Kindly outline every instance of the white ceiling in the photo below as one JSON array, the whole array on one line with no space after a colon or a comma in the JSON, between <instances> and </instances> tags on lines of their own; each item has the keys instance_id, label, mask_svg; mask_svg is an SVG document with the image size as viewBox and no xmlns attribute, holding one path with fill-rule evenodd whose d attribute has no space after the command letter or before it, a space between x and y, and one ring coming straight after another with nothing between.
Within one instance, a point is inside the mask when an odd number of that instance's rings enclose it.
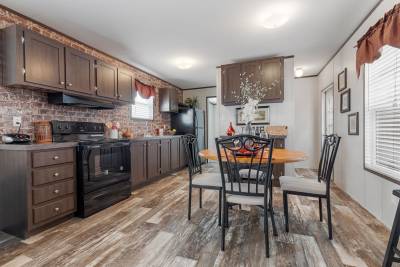
<instances>
[{"instance_id":1,"label":"white ceiling","mask_svg":"<svg viewBox=\"0 0 400 267\"><path fill-rule=\"evenodd\" d=\"M295 55L295 67L303 67L305 75L317 74L323 66L375 5L378 0L247 0L77 0L73 1L57 0L0 0L2 4L86 43L132 64L140 67L182 88L189 88L215 85L216 66L243 60L262 57ZM277 29L269 30L262 27L257 18L278 3L286 5L292 13L287 24ZM192 68L185 70L178 69L174 64L177 57L192 57L196 62Z\"/></svg>"}]
</instances>

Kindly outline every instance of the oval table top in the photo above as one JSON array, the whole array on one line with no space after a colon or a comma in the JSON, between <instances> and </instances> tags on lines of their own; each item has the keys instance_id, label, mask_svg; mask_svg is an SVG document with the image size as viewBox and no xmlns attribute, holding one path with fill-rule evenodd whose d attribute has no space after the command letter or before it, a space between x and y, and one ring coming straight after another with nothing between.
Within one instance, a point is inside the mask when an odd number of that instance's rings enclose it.
<instances>
[{"instance_id":1,"label":"oval table top","mask_svg":"<svg viewBox=\"0 0 400 267\"><path fill-rule=\"evenodd\" d=\"M290 163L295 162L303 161L307 159L307 157L305 153L300 151L294 151L286 149L278 148L274 148L273 152L272 153L272 164ZM217 153L211 150L207 149L199 151L199 156L205 158L209 160L218 160ZM242 163L250 163L251 157L238 157L238 161ZM264 156L266 159L269 153L265 153ZM224 157L223 155L223 159L224 161Z\"/></svg>"}]
</instances>

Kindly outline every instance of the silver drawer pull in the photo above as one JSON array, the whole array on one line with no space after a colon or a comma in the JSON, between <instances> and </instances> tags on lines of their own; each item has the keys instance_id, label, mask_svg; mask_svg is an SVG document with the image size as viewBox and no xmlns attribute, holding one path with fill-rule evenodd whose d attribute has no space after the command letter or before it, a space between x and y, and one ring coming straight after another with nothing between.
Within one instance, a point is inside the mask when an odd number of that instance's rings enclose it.
<instances>
[{"instance_id":1,"label":"silver drawer pull","mask_svg":"<svg viewBox=\"0 0 400 267\"><path fill-rule=\"evenodd\" d=\"M56 188L53 192L55 193L53 194L58 194L60 191L57 189Z\"/></svg>"},{"instance_id":2,"label":"silver drawer pull","mask_svg":"<svg viewBox=\"0 0 400 267\"><path fill-rule=\"evenodd\" d=\"M59 212L60 210L61 209L57 207L55 208L54 209L55 212Z\"/></svg>"},{"instance_id":3,"label":"silver drawer pull","mask_svg":"<svg viewBox=\"0 0 400 267\"><path fill-rule=\"evenodd\" d=\"M58 177L59 175L59 173L57 172L53 174L54 177Z\"/></svg>"},{"instance_id":4,"label":"silver drawer pull","mask_svg":"<svg viewBox=\"0 0 400 267\"><path fill-rule=\"evenodd\" d=\"M54 160L58 160L59 159L59 155L58 157L57 155L53 157Z\"/></svg>"}]
</instances>

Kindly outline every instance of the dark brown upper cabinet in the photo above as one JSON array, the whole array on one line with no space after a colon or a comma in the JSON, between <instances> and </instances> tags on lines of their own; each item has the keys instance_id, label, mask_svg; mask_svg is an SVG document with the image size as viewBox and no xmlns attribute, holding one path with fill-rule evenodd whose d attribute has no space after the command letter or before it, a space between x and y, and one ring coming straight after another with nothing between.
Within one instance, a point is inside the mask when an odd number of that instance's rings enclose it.
<instances>
[{"instance_id":1,"label":"dark brown upper cabinet","mask_svg":"<svg viewBox=\"0 0 400 267\"><path fill-rule=\"evenodd\" d=\"M274 59L265 60L261 61L261 83L263 87L267 88L267 92L265 97L262 103L283 102L284 98L284 75L283 77L284 69L283 58L272 58Z\"/></svg>"},{"instance_id":2,"label":"dark brown upper cabinet","mask_svg":"<svg viewBox=\"0 0 400 267\"><path fill-rule=\"evenodd\" d=\"M240 101L239 100L241 92L240 93L241 74L243 78L247 77L251 83L259 82L262 87L266 88L265 94L260 103L284 102L284 73L283 58L273 58L268 59L225 65L221 66L222 92L222 104L227 106L232 105L239 105Z\"/></svg>"},{"instance_id":3,"label":"dark brown upper cabinet","mask_svg":"<svg viewBox=\"0 0 400 267\"><path fill-rule=\"evenodd\" d=\"M77 92L90 95L94 93L94 84L95 80L94 69L94 58L89 55L76 50L71 48L65 47L66 83L66 89Z\"/></svg>"},{"instance_id":4,"label":"dark brown upper cabinet","mask_svg":"<svg viewBox=\"0 0 400 267\"><path fill-rule=\"evenodd\" d=\"M96 94L99 96L111 99L116 99L117 97L117 68L114 66L98 60L96 60L95 70L96 84Z\"/></svg>"},{"instance_id":5,"label":"dark brown upper cabinet","mask_svg":"<svg viewBox=\"0 0 400 267\"><path fill-rule=\"evenodd\" d=\"M118 67L118 83L117 87L118 91L118 99L125 102L133 103L134 99L134 92L133 88L134 78L132 73L126 70L120 69Z\"/></svg>"},{"instance_id":6,"label":"dark brown upper cabinet","mask_svg":"<svg viewBox=\"0 0 400 267\"><path fill-rule=\"evenodd\" d=\"M32 87L40 87L46 89L65 89L65 73L64 50L64 46L59 43L34 32L22 28L17 26L12 26L4 29L5 66L5 85L24 85Z\"/></svg>"},{"instance_id":7,"label":"dark brown upper cabinet","mask_svg":"<svg viewBox=\"0 0 400 267\"><path fill-rule=\"evenodd\" d=\"M239 64L230 64L232 65L228 65L222 66L222 104L225 105L234 105L238 104L238 100L237 96L241 95L240 94L240 83L241 65Z\"/></svg>"},{"instance_id":8,"label":"dark brown upper cabinet","mask_svg":"<svg viewBox=\"0 0 400 267\"><path fill-rule=\"evenodd\" d=\"M178 97L177 92L175 88L160 88L159 91L160 111L161 112L178 112L179 107L178 106Z\"/></svg>"}]
</instances>

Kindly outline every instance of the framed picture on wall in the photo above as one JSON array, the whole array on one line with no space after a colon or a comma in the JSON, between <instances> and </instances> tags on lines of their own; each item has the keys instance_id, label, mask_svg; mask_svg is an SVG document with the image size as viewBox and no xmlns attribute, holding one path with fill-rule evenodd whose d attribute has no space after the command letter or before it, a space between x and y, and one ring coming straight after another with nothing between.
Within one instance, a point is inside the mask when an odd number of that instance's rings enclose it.
<instances>
[{"instance_id":1,"label":"framed picture on wall","mask_svg":"<svg viewBox=\"0 0 400 267\"><path fill-rule=\"evenodd\" d=\"M348 135L359 135L359 113L357 112L348 115Z\"/></svg>"},{"instance_id":2,"label":"framed picture on wall","mask_svg":"<svg viewBox=\"0 0 400 267\"><path fill-rule=\"evenodd\" d=\"M338 90L339 92L347 88L347 69L346 67L343 71L338 74Z\"/></svg>"},{"instance_id":3,"label":"framed picture on wall","mask_svg":"<svg viewBox=\"0 0 400 267\"><path fill-rule=\"evenodd\" d=\"M340 96L340 109L341 113L349 112L351 109L351 89L348 89L348 90L341 93Z\"/></svg>"},{"instance_id":4,"label":"framed picture on wall","mask_svg":"<svg viewBox=\"0 0 400 267\"><path fill-rule=\"evenodd\" d=\"M254 117L254 119L252 122L253 125L269 124L270 122L270 113L269 106L259 106ZM236 108L236 124L239 125L244 125L247 123L246 122L243 115L243 109L241 108Z\"/></svg>"}]
</instances>

